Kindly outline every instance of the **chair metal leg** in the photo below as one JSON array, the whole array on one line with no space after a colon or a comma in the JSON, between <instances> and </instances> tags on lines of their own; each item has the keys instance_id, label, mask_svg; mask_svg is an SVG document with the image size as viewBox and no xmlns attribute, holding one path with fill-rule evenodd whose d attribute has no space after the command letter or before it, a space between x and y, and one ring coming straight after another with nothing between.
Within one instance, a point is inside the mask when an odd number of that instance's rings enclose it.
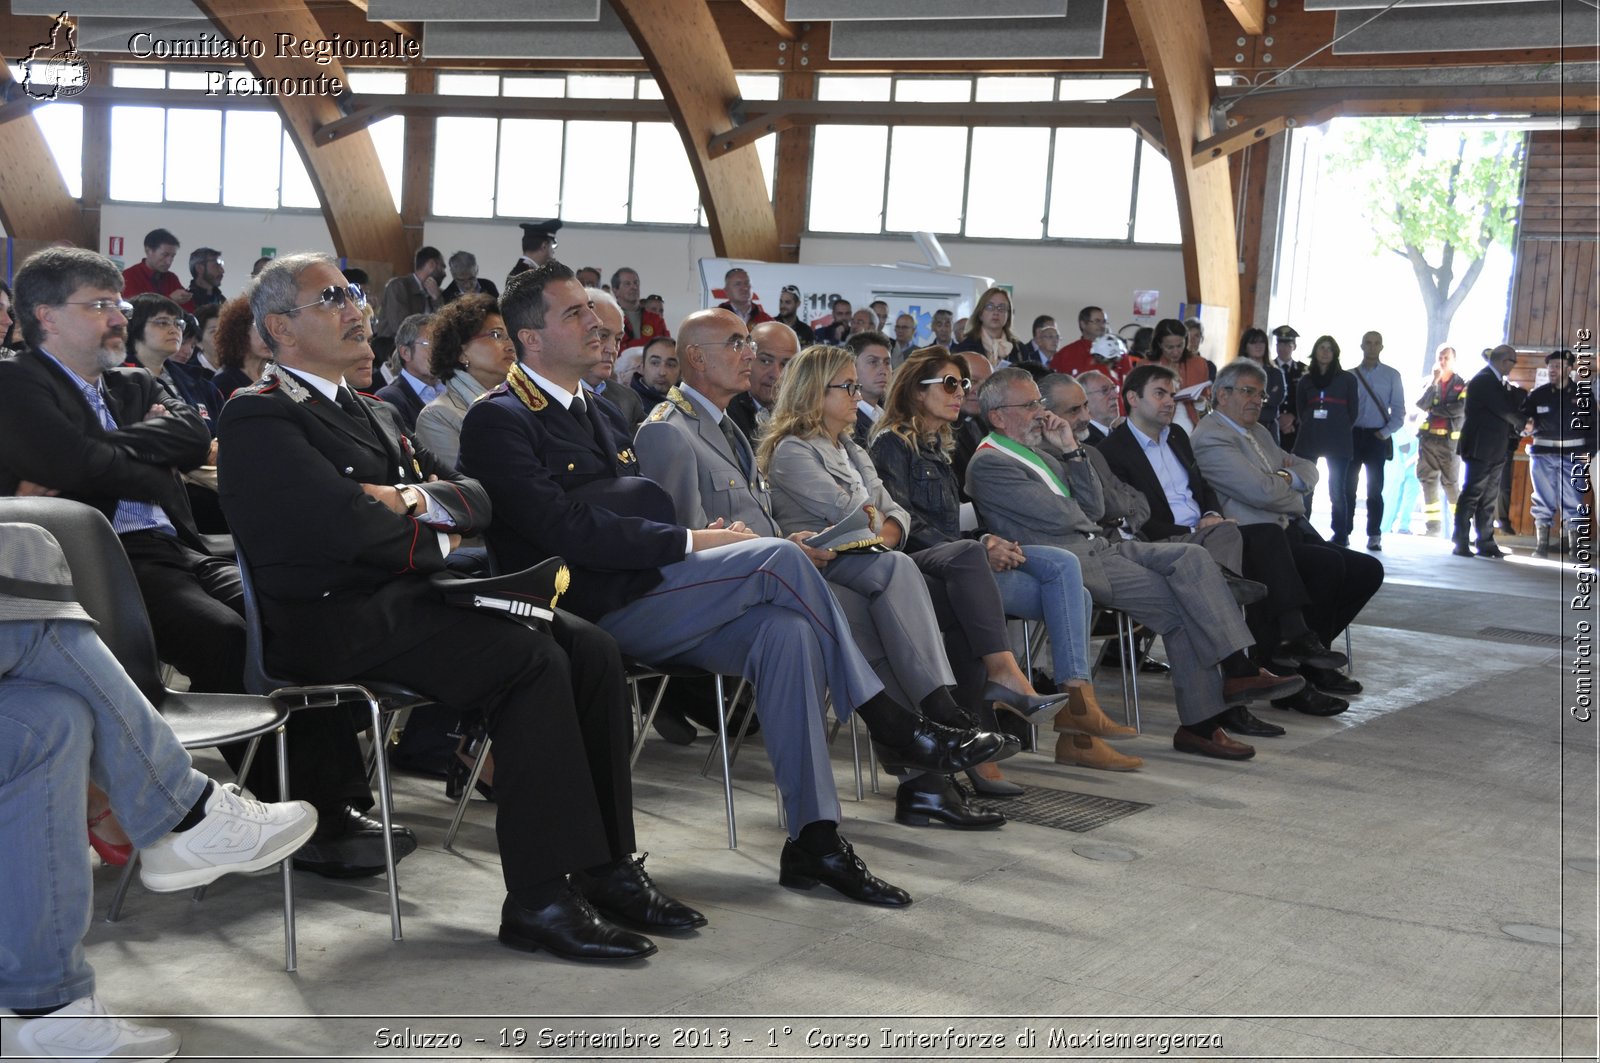
<instances>
[{"instance_id":1,"label":"chair metal leg","mask_svg":"<svg viewBox=\"0 0 1600 1063\"><path fill-rule=\"evenodd\" d=\"M131 855L120 876L111 901L105 921L109 923L115 923L120 919L122 908L140 858L140 853L136 848Z\"/></svg>"},{"instance_id":2,"label":"chair metal leg","mask_svg":"<svg viewBox=\"0 0 1600 1063\"><path fill-rule=\"evenodd\" d=\"M1354 658L1351 631L1348 625L1344 630L1345 654L1348 660L1346 671L1348 675L1354 677Z\"/></svg>"},{"instance_id":3,"label":"chair metal leg","mask_svg":"<svg viewBox=\"0 0 1600 1063\"><path fill-rule=\"evenodd\" d=\"M748 681L741 677L739 684L736 688L731 702L724 702L722 696L722 677L717 675L717 707L719 720L724 724L732 719L741 698L748 685ZM714 759L717 754L717 748L713 747L708 752L702 766L701 775L708 778ZM738 735L729 754L730 763L736 758L748 721L748 715Z\"/></svg>"},{"instance_id":4,"label":"chair metal leg","mask_svg":"<svg viewBox=\"0 0 1600 1063\"><path fill-rule=\"evenodd\" d=\"M730 849L737 849L737 843L733 794L731 782L731 761L729 752L726 719L720 710L717 714L718 726L718 747L721 751L727 823ZM719 707L724 704L723 699L724 688L723 677L719 674L714 674L714 683L716 695Z\"/></svg>"},{"instance_id":5,"label":"chair metal leg","mask_svg":"<svg viewBox=\"0 0 1600 1063\"><path fill-rule=\"evenodd\" d=\"M731 750L731 758L736 759L748 732L751 720L754 716L755 710L754 692L747 680L742 677L734 693L732 702L729 707L729 718L731 719L746 690L750 690L751 699L749 708L741 722Z\"/></svg>"},{"instance_id":6,"label":"chair metal leg","mask_svg":"<svg viewBox=\"0 0 1600 1063\"><path fill-rule=\"evenodd\" d=\"M280 865L284 900L285 970L292 973L297 969L297 952L293 878L293 857L284 859ZM285 796L289 791L289 783L287 761L286 727L280 726L276 731L275 739L277 748L279 793Z\"/></svg>"},{"instance_id":7,"label":"chair metal leg","mask_svg":"<svg viewBox=\"0 0 1600 1063\"><path fill-rule=\"evenodd\" d=\"M393 843L393 812L386 750L382 743L388 738L383 728L382 709L376 697L366 691L366 697L370 710L373 733L379 741L375 754L380 809L384 833L383 838L391 916L391 940L402 941L402 932L396 864Z\"/></svg>"},{"instance_id":8,"label":"chair metal leg","mask_svg":"<svg viewBox=\"0 0 1600 1063\"><path fill-rule=\"evenodd\" d=\"M1025 674L1031 683L1034 672L1031 623L1027 618L1021 618L1024 650L1024 664Z\"/></svg>"},{"instance_id":9,"label":"chair metal leg","mask_svg":"<svg viewBox=\"0 0 1600 1063\"><path fill-rule=\"evenodd\" d=\"M662 674L660 683L654 695L648 712L644 714L638 728L630 757L630 767L636 763L642 749L647 734L661 706L670 677ZM636 680L631 683L636 710L638 705L638 681Z\"/></svg>"},{"instance_id":10,"label":"chair metal leg","mask_svg":"<svg viewBox=\"0 0 1600 1063\"><path fill-rule=\"evenodd\" d=\"M852 713L850 724L855 782L856 801L864 801L863 775L858 721Z\"/></svg>"},{"instance_id":11,"label":"chair metal leg","mask_svg":"<svg viewBox=\"0 0 1600 1063\"><path fill-rule=\"evenodd\" d=\"M1137 676L1141 662L1141 655L1138 649L1138 639L1134 622L1131 617L1124 614L1126 623L1127 643L1123 653L1129 688L1132 695L1133 719L1131 725L1137 733L1142 733L1142 726Z\"/></svg>"},{"instance_id":12,"label":"chair metal leg","mask_svg":"<svg viewBox=\"0 0 1600 1063\"><path fill-rule=\"evenodd\" d=\"M453 844L462 822L472 794L475 789L492 746L492 739L485 733L480 743L480 747L472 769L457 803L456 809L444 840L444 849L454 852Z\"/></svg>"}]
</instances>

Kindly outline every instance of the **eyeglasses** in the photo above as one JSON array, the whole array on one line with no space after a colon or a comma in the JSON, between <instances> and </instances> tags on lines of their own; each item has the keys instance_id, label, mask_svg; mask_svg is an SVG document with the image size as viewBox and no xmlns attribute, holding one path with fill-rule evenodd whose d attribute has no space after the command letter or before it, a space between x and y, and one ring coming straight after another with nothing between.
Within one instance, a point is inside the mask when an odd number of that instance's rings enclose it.
<instances>
[{"instance_id":1,"label":"eyeglasses","mask_svg":"<svg viewBox=\"0 0 1600 1063\"><path fill-rule=\"evenodd\" d=\"M1032 411L1036 411L1045 409L1044 403L1042 398L1036 398L1028 402L1020 403L1001 404L991 408L993 409L1022 408Z\"/></svg>"},{"instance_id":2,"label":"eyeglasses","mask_svg":"<svg viewBox=\"0 0 1600 1063\"><path fill-rule=\"evenodd\" d=\"M747 349L755 350L755 343L749 337L736 337L727 341L713 341L695 344L694 346L728 346L737 354L741 353Z\"/></svg>"},{"instance_id":3,"label":"eyeglasses","mask_svg":"<svg viewBox=\"0 0 1600 1063\"><path fill-rule=\"evenodd\" d=\"M325 309L343 308L351 300L357 307L364 307L367 301L364 293L359 285L353 283L346 286L329 286L322 289L318 300L290 308L284 314L291 314L307 308L318 307Z\"/></svg>"},{"instance_id":4,"label":"eyeglasses","mask_svg":"<svg viewBox=\"0 0 1600 1063\"><path fill-rule=\"evenodd\" d=\"M102 299L64 302L56 305L71 306L81 306L89 308L93 312L105 314L115 311L126 317L131 315L134 309L131 303L118 299Z\"/></svg>"},{"instance_id":5,"label":"eyeglasses","mask_svg":"<svg viewBox=\"0 0 1600 1063\"><path fill-rule=\"evenodd\" d=\"M943 377L923 379L917 383L925 386L936 385L942 385L944 390L948 394L953 395L958 392L965 393L970 392L972 382L968 379L956 377L951 374Z\"/></svg>"},{"instance_id":6,"label":"eyeglasses","mask_svg":"<svg viewBox=\"0 0 1600 1063\"><path fill-rule=\"evenodd\" d=\"M180 319L163 316L161 317L153 317L147 320L146 325L158 328L175 328L182 332L185 327L185 323Z\"/></svg>"},{"instance_id":7,"label":"eyeglasses","mask_svg":"<svg viewBox=\"0 0 1600 1063\"><path fill-rule=\"evenodd\" d=\"M505 330L501 328L493 328L474 335L473 340L486 338L496 342L503 342L509 338L509 333Z\"/></svg>"},{"instance_id":8,"label":"eyeglasses","mask_svg":"<svg viewBox=\"0 0 1600 1063\"><path fill-rule=\"evenodd\" d=\"M1010 308L1008 303L1000 302L990 302L983 305L981 309L985 312L994 311L1003 311L1008 312Z\"/></svg>"},{"instance_id":9,"label":"eyeglasses","mask_svg":"<svg viewBox=\"0 0 1600 1063\"><path fill-rule=\"evenodd\" d=\"M1263 396L1266 390L1256 387L1248 386L1232 386L1222 389L1237 393L1247 399Z\"/></svg>"},{"instance_id":10,"label":"eyeglasses","mask_svg":"<svg viewBox=\"0 0 1600 1063\"><path fill-rule=\"evenodd\" d=\"M858 382L852 381L847 381L842 383L826 385L825 389L838 389L846 392L849 397L856 398L862 393L862 387Z\"/></svg>"}]
</instances>

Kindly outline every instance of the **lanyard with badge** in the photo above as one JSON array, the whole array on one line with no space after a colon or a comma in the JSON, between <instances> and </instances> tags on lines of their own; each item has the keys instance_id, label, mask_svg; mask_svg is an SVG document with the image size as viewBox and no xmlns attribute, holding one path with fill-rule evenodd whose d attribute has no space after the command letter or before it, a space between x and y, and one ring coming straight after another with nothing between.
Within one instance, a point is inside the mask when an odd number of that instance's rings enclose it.
<instances>
[{"instance_id":1,"label":"lanyard with badge","mask_svg":"<svg viewBox=\"0 0 1600 1063\"><path fill-rule=\"evenodd\" d=\"M1319 391L1317 408L1313 412L1313 418L1317 420L1322 420L1327 419L1329 415L1329 411L1326 405L1326 391L1323 389Z\"/></svg>"}]
</instances>

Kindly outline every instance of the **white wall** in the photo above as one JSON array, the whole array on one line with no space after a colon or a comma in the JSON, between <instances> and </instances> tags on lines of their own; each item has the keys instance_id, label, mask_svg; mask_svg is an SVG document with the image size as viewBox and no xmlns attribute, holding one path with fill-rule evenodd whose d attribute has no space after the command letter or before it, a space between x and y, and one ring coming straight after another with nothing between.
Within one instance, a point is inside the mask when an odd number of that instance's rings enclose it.
<instances>
[{"instance_id":1,"label":"white wall","mask_svg":"<svg viewBox=\"0 0 1600 1063\"><path fill-rule=\"evenodd\" d=\"M1134 290L1158 289L1160 316L1174 316L1183 296L1181 256L1177 248L1163 249L950 239L944 245L956 272L987 275L1014 286L1017 328L1023 335L1034 316L1046 312L1057 316L1065 341L1075 337L1076 310L1088 303L1105 307L1113 329L1130 321ZM169 205L107 204L102 210L100 251L105 252L110 235L124 237L126 264L140 258L143 234L160 225L173 231L182 243L177 270L186 271L186 253L201 244L222 250L229 275L222 285L225 292L236 293L263 247L274 247L281 254L302 250L331 250L331 238L320 214L294 211L261 212ZM703 230L566 226L560 232L557 256L570 266L597 265L607 278L623 264L639 270L644 294L659 293L664 297L670 326L701 303L695 262L713 254L709 234ZM429 219L418 242L438 247L446 256L462 248L477 255L481 274L499 285L520 253L520 229L510 221ZM923 259L911 238L812 235L803 239L800 260L807 264L889 264Z\"/></svg>"}]
</instances>

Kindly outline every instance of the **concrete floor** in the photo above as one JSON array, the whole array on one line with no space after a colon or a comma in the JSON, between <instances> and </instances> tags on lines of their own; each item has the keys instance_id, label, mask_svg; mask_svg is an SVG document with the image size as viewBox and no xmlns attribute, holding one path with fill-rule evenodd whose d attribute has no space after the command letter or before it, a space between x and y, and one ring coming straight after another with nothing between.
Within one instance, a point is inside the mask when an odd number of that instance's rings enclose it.
<instances>
[{"instance_id":1,"label":"concrete floor","mask_svg":"<svg viewBox=\"0 0 1600 1063\"><path fill-rule=\"evenodd\" d=\"M894 825L891 786L855 804L847 734L835 744L835 772L846 801L846 831L876 873L909 889L917 903L892 913L776 886L780 832L765 758L748 748L735 767L741 846L727 850L719 785L697 775L707 740L676 748L651 737L637 769L637 831L657 881L710 916L710 927L632 967L589 967L507 950L494 941L502 889L488 805L474 802L455 856L440 847L451 810L437 781L399 777L395 802L423 844L401 867L406 940L391 943L382 880L351 884L298 875L300 970L284 973L276 876L223 879L202 903L135 890L121 924L96 923L88 942L103 998L125 1013L177 1016L187 1056L218 1058L577 1058L1106 1058L1205 1058L1366 1057L1595 1058L1597 724L1574 721L1562 649L1483 636L1486 626L1572 636L1572 567L1450 558L1445 541L1387 537L1388 582L1355 631L1355 673L1368 689L1343 716L1321 720L1264 708L1290 735L1258 741L1255 761L1233 765L1174 753L1171 690L1162 679L1142 684L1145 734L1121 746L1146 758L1142 772L1115 775L1062 767L1026 753L1005 766L1020 783L1149 802L1153 807L1081 835L1014 822L998 832L966 834ZM659 1034L662 1047L539 1047L542 1030ZM410 1033L462 1036L461 1048L392 1047ZM937 1038L885 1048L880 1027ZM1119 1035L1199 1037L1202 1041L1105 1041ZM503 1027L528 1031L522 1048L500 1047ZM1115 678L1106 678L1102 700L1115 714ZM1005 1048L983 1047L983 1035L1004 1034ZM102 904L115 879L98 871Z\"/></svg>"}]
</instances>

